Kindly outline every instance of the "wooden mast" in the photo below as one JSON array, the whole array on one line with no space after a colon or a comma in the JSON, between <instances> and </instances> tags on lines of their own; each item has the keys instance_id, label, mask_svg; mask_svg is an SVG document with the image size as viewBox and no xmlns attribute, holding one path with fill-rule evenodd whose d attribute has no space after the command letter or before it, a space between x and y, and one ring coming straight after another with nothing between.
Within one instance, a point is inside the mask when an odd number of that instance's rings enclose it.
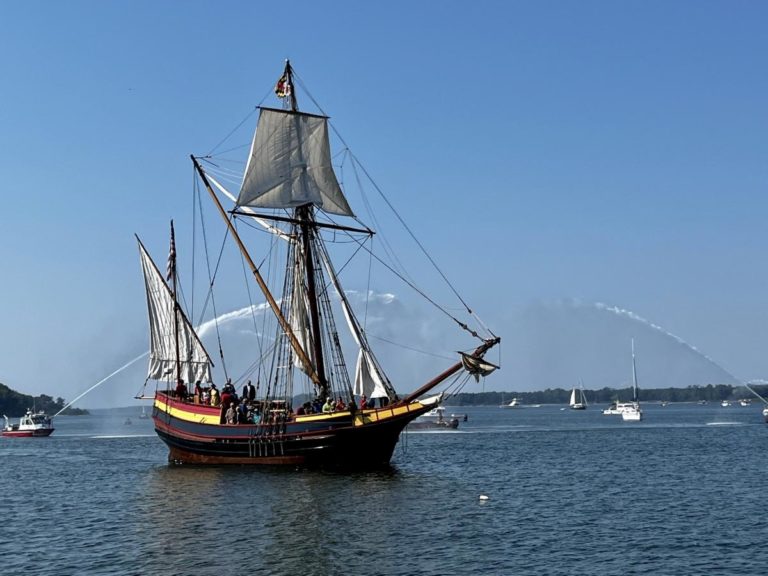
<instances>
[{"instance_id":1,"label":"wooden mast","mask_svg":"<svg viewBox=\"0 0 768 576\"><path fill-rule=\"evenodd\" d=\"M320 322L317 300L313 254L312 234L313 220L311 204L296 207L294 211L294 218L299 221L299 225L301 232L301 243L303 247L303 261L305 269L305 276L307 283L307 297L309 305L309 310L315 366L319 380L318 384L322 398L326 399L329 395L329 387L325 371ZM289 60L286 60L283 78L287 86L291 112L299 112L293 82L293 71Z\"/></svg>"},{"instance_id":2,"label":"wooden mast","mask_svg":"<svg viewBox=\"0 0 768 576\"><path fill-rule=\"evenodd\" d=\"M320 315L317 304L317 289L315 283L315 269L312 246L312 238L314 223L311 204L296 207L293 212L294 218L298 221L301 232L301 245L304 250L303 258L304 268L304 275L307 280L307 299L309 303L309 317L312 334L312 345L315 358L315 367L319 379L317 383L322 399L328 398L329 393L328 380L325 373L325 361L323 357L323 345L322 332L320 328ZM299 112L299 105L296 99L296 92L293 88L293 70L290 60L286 60L282 78L280 80L287 92L291 112Z\"/></svg>"},{"instance_id":3,"label":"wooden mast","mask_svg":"<svg viewBox=\"0 0 768 576\"><path fill-rule=\"evenodd\" d=\"M317 295L313 257L311 232L310 228L312 223L311 208L308 204L296 209L296 214L301 220L302 243L304 250L304 263L307 282L307 296L309 304L309 312L313 336L312 340L314 351L316 367L320 382L321 391L323 399L328 398L328 384L325 372L319 313L317 303Z\"/></svg>"},{"instance_id":4,"label":"wooden mast","mask_svg":"<svg viewBox=\"0 0 768 576\"><path fill-rule=\"evenodd\" d=\"M212 188L202 168L193 154L191 158L196 169L234 239L247 262L258 284L284 332L288 337L294 351L304 367L306 372L316 386L322 387L320 379L308 356L302 347L289 323L285 318L249 253L223 207L218 197Z\"/></svg>"},{"instance_id":5,"label":"wooden mast","mask_svg":"<svg viewBox=\"0 0 768 576\"><path fill-rule=\"evenodd\" d=\"M176 252L175 247L175 237L173 221L172 219L170 224L171 230L171 234L169 256L169 273L172 277L172 291L173 303L174 325L175 355L175 360L176 376L175 380L177 385L179 384L181 367L180 366L179 334L178 317L179 306L177 296Z\"/></svg>"}]
</instances>

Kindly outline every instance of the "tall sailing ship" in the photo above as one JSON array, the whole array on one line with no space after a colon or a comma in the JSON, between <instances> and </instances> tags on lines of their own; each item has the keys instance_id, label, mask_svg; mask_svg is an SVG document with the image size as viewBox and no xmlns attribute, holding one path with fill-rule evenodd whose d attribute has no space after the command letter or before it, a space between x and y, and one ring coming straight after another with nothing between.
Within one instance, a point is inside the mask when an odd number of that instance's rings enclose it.
<instances>
[{"instance_id":1,"label":"tall sailing ship","mask_svg":"<svg viewBox=\"0 0 768 576\"><path fill-rule=\"evenodd\" d=\"M273 335L257 348L250 368L231 379L220 347L224 382L213 383L213 362L190 318L183 309L178 278L173 223L166 275L160 272L142 243L138 241L148 303L150 334L150 358L147 382L155 381L152 416L157 434L169 447L169 461L178 463L325 466L355 468L387 465L405 425L435 407L443 395L435 392L441 384L458 383L490 374L497 366L483 358L501 339L483 327L474 330L443 308L443 312L478 341L469 349L458 353L455 362L424 383L404 382L413 392L399 395L369 343L365 322L358 318L342 285L329 246L339 240L362 247L375 233L356 218L332 165L328 117L298 110L292 67L288 61L274 91L283 103L282 108L259 107L259 118L237 197L228 191L214 161L207 157L191 157L197 179L196 189L207 193L224 225L224 237L234 242L244 265L263 294L269 314L260 318L265 327L269 317ZM335 317L339 308L350 333L345 342L354 344L357 354L354 372L348 369ZM269 249L254 260L243 232L256 229L269 238ZM215 302L211 289L218 281L209 265L208 302ZM272 265L267 259L281 253L282 265Z\"/></svg>"}]
</instances>

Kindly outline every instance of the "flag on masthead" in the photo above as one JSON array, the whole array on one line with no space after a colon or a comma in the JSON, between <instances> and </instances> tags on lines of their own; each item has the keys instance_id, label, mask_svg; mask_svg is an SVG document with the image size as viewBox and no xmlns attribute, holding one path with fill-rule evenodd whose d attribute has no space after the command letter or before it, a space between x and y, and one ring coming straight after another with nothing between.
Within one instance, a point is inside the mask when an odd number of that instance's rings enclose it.
<instances>
[{"instance_id":1,"label":"flag on masthead","mask_svg":"<svg viewBox=\"0 0 768 576\"><path fill-rule=\"evenodd\" d=\"M289 97L292 93L293 89L289 74L286 71L280 78L277 82L275 86L275 91L276 95L280 98L284 98Z\"/></svg>"}]
</instances>

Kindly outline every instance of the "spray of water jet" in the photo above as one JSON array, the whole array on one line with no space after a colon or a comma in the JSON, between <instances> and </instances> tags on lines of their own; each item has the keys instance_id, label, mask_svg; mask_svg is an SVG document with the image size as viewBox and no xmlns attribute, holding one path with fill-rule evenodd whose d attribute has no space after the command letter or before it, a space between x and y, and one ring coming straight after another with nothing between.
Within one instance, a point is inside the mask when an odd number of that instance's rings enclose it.
<instances>
[{"instance_id":1,"label":"spray of water jet","mask_svg":"<svg viewBox=\"0 0 768 576\"><path fill-rule=\"evenodd\" d=\"M138 356L114 371L76 397L55 414L54 417L60 414L70 406L90 392L124 370L149 354L149 352L145 352Z\"/></svg>"}]
</instances>

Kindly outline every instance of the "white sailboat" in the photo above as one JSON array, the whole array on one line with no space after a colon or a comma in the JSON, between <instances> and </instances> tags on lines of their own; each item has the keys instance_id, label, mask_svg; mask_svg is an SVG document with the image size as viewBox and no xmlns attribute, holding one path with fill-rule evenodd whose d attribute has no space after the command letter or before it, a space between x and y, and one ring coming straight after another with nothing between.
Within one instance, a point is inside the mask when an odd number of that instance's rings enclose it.
<instances>
[{"instance_id":1,"label":"white sailboat","mask_svg":"<svg viewBox=\"0 0 768 576\"><path fill-rule=\"evenodd\" d=\"M642 420L642 412L638 398L637 388L636 365L634 347L634 339L631 340L632 358L633 393L632 402L622 405L621 415L623 421L633 421L638 422Z\"/></svg>"},{"instance_id":2,"label":"white sailboat","mask_svg":"<svg viewBox=\"0 0 768 576\"><path fill-rule=\"evenodd\" d=\"M569 405L571 409L576 410L582 410L586 409L588 405L583 389L583 386L580 382L580 386L578 388L574 386L570 398Z\"/></svg>"}]
</instances>

